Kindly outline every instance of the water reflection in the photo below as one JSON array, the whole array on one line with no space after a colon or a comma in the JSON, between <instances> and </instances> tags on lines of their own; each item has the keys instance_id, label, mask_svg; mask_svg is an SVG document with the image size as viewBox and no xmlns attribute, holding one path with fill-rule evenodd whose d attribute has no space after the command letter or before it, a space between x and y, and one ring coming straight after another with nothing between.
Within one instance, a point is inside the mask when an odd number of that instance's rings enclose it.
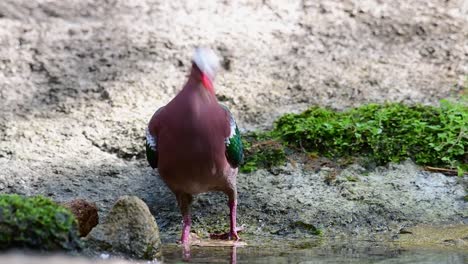
<instances>
[{"instance_id":1,"label":"water reflection","mask_svg":"<svg viewBox=\"0 0 468 264\"><path fill-rule=\"evenodd\" d=\"M188 262L192 261L191 260L191 254L190 245L188 244L183 244L185 245L181 245L182 249L182 253L183 261Z\"/></svg>"},{"instance_id":2,"label":"water reflection","mask_svg":"<svg viewBox=\"0 0 468 264\"><path fill-rule=\"evenodd\" d=\"M225 248L224 252L229 253L230 253L229 256L230 264L237 264L237 245L233 245L229 247L225 247ZM182 250L182 260L185 262L192 262L192 258L191 247L190 245L183 245L181 246Z\"/></svg>"},{"instance_id":3,"label":"water reflection","mask_svg":"<svg viewBox=\"0 0 468 264\"><path fill-rule=\"evenodd\" d=\"M463 264L468 263L468 252L461 250L433 250L429 249L419 250L410 250L392 247L391 248L373 243L368 243L368 245L362 245L350 244L313 246L309 248L305 248L304 243L300 244L291 245L284 242L280 245L268 246L266 245L244 246L233 245L229 246L202 246L198 245L186 246L174 245L163 249L163 261L169 263L185 262L194 263L270 263L382 263L427 263L431 264L446 263Z\"/></svg>"}]
</instances>

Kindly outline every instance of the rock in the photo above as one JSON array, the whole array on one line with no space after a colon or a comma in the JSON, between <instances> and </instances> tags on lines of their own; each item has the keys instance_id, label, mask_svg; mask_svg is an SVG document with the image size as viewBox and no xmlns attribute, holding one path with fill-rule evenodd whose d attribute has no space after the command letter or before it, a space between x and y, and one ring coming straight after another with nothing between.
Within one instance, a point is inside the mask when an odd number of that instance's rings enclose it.
<instances>
[{"instance_id":1,"label":"rock","mask_svg":"<svg viewBox=\"0 0 468 264\"><path fill-rule=\"evenodd\" d=\"M62 205L68 208L73 213L78 221L80 237L84 237L98 224L99 220L98 211L96 207L95 203L91 203L83 199L77 199L66 202Z\"/></svg>"},{"instance_id":2,"label":"rock","mask_svg":"<svg viewBox=\"0 0 468 264\"><path fill-rule=\"evenodd\" d=\"M122 196L116 203L111 210L103 223L96 226L87 236L90 246L109 251L123 253L134 258L145 259L153 259L160 256L161 240L160 242L159 230L154 218L151 214L147 205L140 199L134 196Z\"/></svg>"}]
</instances>

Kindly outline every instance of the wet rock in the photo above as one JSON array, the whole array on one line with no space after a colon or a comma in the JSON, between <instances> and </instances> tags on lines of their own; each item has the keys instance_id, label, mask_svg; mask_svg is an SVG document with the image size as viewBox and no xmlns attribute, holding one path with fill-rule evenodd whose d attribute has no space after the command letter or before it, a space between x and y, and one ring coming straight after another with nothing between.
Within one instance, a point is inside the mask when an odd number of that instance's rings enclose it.
<instances>
[{"instance_id":1,"label":"wet rock","mask_svg":"<svg viewBox=\"0 0 468 264\"><path fill-rule=\"evenodd\" d=\"M62 204L71 211L75 216L78 221L80 237L84 237L98 224L99 220L98 211L96 205L83 199L76 199Z\"/></svg>"},{"instance_id":2,"label":"wet rock","mask_svg":"<svg viewBox=\"0 0 468 264\"><path fill-rule=\"evenodd\" d=\"M123 196L118 200L109 213L104 222L95 227L87 237L91 246L104 250L115 252L123 253L134 258L147 259L153 259L159 256L161 244L158 227L146 204L140 198L133 196Z\"/></svg>"}]
</instances>

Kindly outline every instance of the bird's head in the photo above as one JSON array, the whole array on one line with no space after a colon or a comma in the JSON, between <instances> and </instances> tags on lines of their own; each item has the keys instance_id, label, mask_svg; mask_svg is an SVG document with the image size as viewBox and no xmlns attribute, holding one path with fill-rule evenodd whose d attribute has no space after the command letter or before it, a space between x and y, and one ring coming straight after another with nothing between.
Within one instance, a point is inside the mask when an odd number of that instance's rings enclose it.
<instances>
[{"instance_id":1,"label":"bird's head","mask_svg":"<svg viewBox=\"0 0 468 264\"><path fill-rule=\"evenodd\" d=\"M213 80L214 81L217 72L220 68L220 64L218 56L214 52L213 50L206 48L197 48L193 57L193 67L200 72L201 76L201 81L204 87L214 94Z\"/></svg>"}]
</instances>

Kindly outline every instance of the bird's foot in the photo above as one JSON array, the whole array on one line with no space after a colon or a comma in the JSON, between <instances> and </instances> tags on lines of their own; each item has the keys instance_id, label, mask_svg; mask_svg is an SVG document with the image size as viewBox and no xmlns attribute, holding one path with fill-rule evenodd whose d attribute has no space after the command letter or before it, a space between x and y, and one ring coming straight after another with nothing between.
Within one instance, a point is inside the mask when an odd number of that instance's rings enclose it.
<instances>
[{"instance_id":1,"label":"bird's foot","mask_svg":"<svg viewBox=\"0 0 468 264\"><path fill-rule=\"evenodd\" d=\"M189 239L187 238L185 239L181 239L176 242L177 244L184 245L189 245L190 243Z\"/></svg>"},{"instance_id":2,"label":"bird's foot","mask_svg":"<svg viewBox=\"0 0 468 264\"><path fill-rule=\"evenodd\" d=\"M215 233L214 234L210 234L210 238L212 239L225 240L230 240L239 241L240 239L238 232L242 232L244 228L242 227L238 227L234 230L226 233L219 234Z\"/></svg>"},{"instance_id":3,"label":"bird's foot","mask_svg":"<svg viewBox=\"0 0 468 264\"><path fill-rule=\"evenodd\" d=\"M180 240L177 241L177 244L186 245L190 245L191 234L188 232L183 232L182 236L181 236Z\"/></svg>"}]
</instances>

